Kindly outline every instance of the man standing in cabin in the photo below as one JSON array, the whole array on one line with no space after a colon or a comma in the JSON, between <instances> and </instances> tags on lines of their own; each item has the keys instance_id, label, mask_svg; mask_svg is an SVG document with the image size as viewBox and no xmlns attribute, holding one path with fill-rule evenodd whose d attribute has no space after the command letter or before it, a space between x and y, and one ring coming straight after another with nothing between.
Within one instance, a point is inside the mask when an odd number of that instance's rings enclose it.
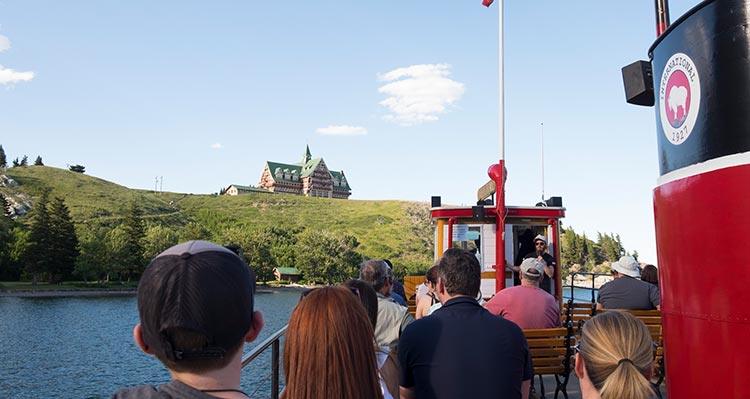
<instances>
[{"instance_id":1,"label":"man standing in cabin","mask_svg":"<svg viewBox=\"0 0 750 399\"><path fill-rule=\"evenodd\" d=\"M523 331L514 323L489 313L475 299L479 291L481 280L481 272L478 260L471 252L453 247L446 251L438 263L437 293L443 305L430 316L419 319L407 327L402 336L398 353L400 394L401 399L452 398L528 398L533 370L529 349Z\"/></svg>"},{"instance_id":2,"label":"man standing in cabin","mask_svg":"<svg viewBox=\"0 0 750 399\"><path fill-rule=\"evenodd\" d=\"M536 329L561 327L562 323L559 307L555 298L539 288L540 282L545 278L544 265L536 258L527 258L520 265L521 285L503 289L484 305L491 313L502 317L515 323L522 329Z\"/></svg>"},{"instance_id":3,"label":"man standing in cabin","mask_svg":"<svg viewBox=\"0 0 750 399\"><path fill-rule=\"evenodd\" d=\"M542 235L537 235L534 239L535 250L524 255L522 259L534 258L538 259L544 266L544 270L545 278L541 281L540 286L541 289L547 292L551 295L555 295L552 289L551 282L554 276L556 265L554 258L547 252L547 238ZM520 264L517 266L509 266L515 273L520 273ZM515 286L520 284L520 280L515 282Z\"/></svg>"},{"instance_id":4,"label":"man standing in cabin","mask_svg":"<svg viewBox=\"0 0 750 399\"><path fill-rule=\"evenodd\" d=\"M359 279L371 285L376 292L378 297L378 310L376 327L374 332L376 343L381 347L387 346L391 351L396 352L401 334L407 325L414 321L407 308L396 303L390 296L393 289L393 276L384 260L366 260L360 266L360 274Z\"/></svg>"},{"instance_id":5,"label":"man standing in cabin","mask_svg":"<svg viewBox=\"0 0 750 399\"><path fill-rule=\"evenodd\" d=\"M617 262L613 262L611 266L613 276L613 280L603 285L598 292L597 309L614 309L637 310L645 310L660 309L660 294L657 286L648 283L637 279L640 275L640 270L638 264L632 256L623 256Z\"/></svg>"},{"instance_id":6,"label":"man standing in cabin","mask_svg":"<svg viewBox=\"0 0 750 399\"><path fill-rule=\"evenodd\" d=\"M189 398L199 399L234 398L248 399L248 395L240 390L241 359L244 343L254 341L264 326L262 313L254 310L255 274L239 256L228 249L206 241L191 241L169 248L154 258L144 272L138 286L137 299L140 323L135 326L133 334L137 346L145 353L156 356L169 370L173 381L159 386L147 385L122 389L113 394L113 399L166 399Z\"/></svg>"}]
</instances>

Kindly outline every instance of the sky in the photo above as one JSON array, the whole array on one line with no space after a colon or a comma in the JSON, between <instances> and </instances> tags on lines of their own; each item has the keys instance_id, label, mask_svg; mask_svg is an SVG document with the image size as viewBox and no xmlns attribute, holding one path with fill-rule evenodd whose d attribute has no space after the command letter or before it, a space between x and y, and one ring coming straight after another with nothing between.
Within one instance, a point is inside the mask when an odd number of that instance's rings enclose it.
<instances>
[{"instance_id":1,"label":"sky","mask_svg":"<svg viewBox=\"0 0 750 399\"><path fill-rule=\"evenodd\" d=\"M487 168L499 160L498 2L485 9L480 0L276 1L112 1L0 0L0 141L9 159L41 156L47 166L85 165L86 173L131 188L154 190L157 176L161 190L199 194L215 193L231 184L257 185L266 161L299 163L306 145L333 170L343 170L352 188L351 200L426 200L440 194L443 204L472 205L478 188L488 181ZM653 1L505 1L505 118L506 204L531 206L544 197L561 196L567 211L563 224L596 240L596 233L619 233L626 249L639 251L641 261L656 263L652 194L659 173L654 109L626 104L620 69L631 62L648 59L648 49L656 38ZM699 2L672 0L669 5L672 22Z\"/></svg>"}]
</instances>

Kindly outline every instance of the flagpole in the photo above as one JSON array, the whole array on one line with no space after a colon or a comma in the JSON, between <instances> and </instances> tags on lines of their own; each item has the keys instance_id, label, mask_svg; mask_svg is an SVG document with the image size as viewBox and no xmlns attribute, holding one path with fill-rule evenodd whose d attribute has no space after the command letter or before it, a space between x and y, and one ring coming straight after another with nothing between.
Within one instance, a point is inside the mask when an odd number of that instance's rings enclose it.
<instances>
[{"instance_id":1,"label":"flagpole","mask_svg":"<svg viewBox=\"0 0 750 399\"><path fill-rule=\"evenodd\" d=\"M507 175L505 164L504 143L504 26L504 4L503 0L498 0L498 18L499 46L498 50L499 58L499 80L498 84L499 96L498 112L499 114L499 161L497 165L492 165L488 173L492 179L496 182L497 197L496 212L496 224L495 239L496 257L495 268L496 292L505 288L506 259L505 248L505 226L504 221L506 213L505 202L505 182Z\"/></svg>"}]
</instances>

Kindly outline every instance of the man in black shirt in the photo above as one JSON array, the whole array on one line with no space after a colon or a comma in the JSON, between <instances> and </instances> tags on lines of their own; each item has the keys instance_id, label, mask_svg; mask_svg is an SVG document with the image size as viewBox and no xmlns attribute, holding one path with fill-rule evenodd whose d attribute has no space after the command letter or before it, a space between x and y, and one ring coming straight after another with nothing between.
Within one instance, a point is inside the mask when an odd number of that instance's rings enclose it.
<instances>
[{"instance_id":1,"label":"man in black shirt","mask_svg":"<svg viewBox=\"0 0 750 399\"><path fill-rule=\"evenodd\" d=\"M554 259L547 251L547 240L545 236L541 235L537 235L534 240L535 251L525 254L521 260L529 258L537 258L544 265L545 277L540 284L540 288L554 296L554 292L552 290L551 282L554 278L556 263ZM520 271L520 264L515 266L509 266L513 271L517 273ZM520 285L519 281L516 285Z\"/></svg>"}]
</instances>

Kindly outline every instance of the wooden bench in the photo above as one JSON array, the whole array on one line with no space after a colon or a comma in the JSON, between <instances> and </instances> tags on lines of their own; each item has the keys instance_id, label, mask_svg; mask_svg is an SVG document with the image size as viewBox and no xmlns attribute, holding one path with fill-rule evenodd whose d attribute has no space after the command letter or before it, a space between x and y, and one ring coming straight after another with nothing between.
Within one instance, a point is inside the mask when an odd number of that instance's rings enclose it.
<instances>
[{"instance_id":1,"label":"wooden bench","mask_svg":"<svg viewBox=\"0 0 750 399\"><path fill-rule=\"evenodd\" d=\"M564 398L568 398L567 391L567 385L573 365L574 352L571 338L573 334L572 327L567 327L563 328L537 329L529 329L523 330L527 340L535 375L539 376L541 392L541 396L544 397L545 393L542 375L554 375L556 380L555 399L561 391Z\"/></svg>"},{"instance_id":2,"label":"wooden bench","mask_svg":"<svg viewBox=\"0 0 750 399\"><path fill-rule=\"evenodd\" d=\"M596 304L588 302L574 302L571 300L564 303L561 314L563 325L566 326L570 325L575 333L576 338L580 338L580 331L584 323L596 314Z\"/></svg>"},{"instance_id":3,"label":"wooden bench","mask_svg":"<svg viewBox=\"0 0 750 399\"><path fill-rule=\"evenodd\" d=\"M409 313L413 316L411 317L416 317L416 306L417 308L416 300L414 299L410 299L408 300L407 301L407 305Z\"/></svg>"}]
</instances>

